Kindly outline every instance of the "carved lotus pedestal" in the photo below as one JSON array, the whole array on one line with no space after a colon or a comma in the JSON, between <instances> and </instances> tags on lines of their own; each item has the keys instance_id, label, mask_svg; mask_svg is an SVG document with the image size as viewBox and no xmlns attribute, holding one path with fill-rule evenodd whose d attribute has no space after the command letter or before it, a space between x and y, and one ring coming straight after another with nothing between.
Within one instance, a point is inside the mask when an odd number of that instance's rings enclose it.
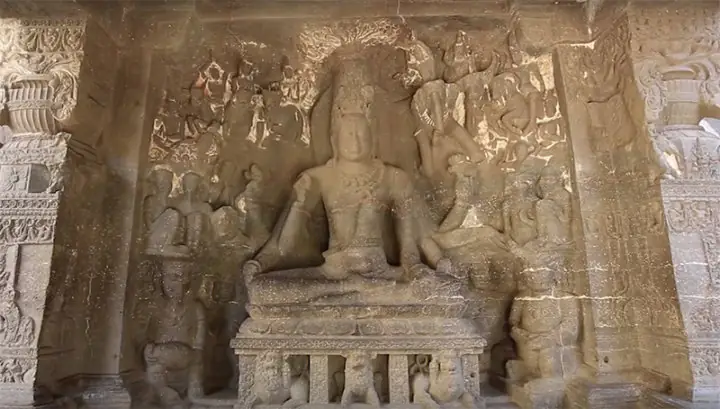
<instances>
[{"instance_id":1,"label":"carved lotus pedestal","mask_svg":"<svg viewBox=\"0 0 720 409\"><path fill-rule=\"evenodd\" d=\"M310 407L340 407L340 396L344 396L345 389L365 385L375 389L383 406L421 407L411 401L412 378L411 367L417 355L435 356L440 353L450 353L458 357L465 388L477 399L479 407L485 407L480 395L479 358L487 344L473 321L461 318L464 310L447 305L411 306L329 306L325 307L296 305L284 307L250 307L251 318L245 321L231 345L239 357L239 373L238 398L233 409L250 409L258 403L255 392L259 387L269 388L276 383L271 376L287 377L291 370L287 358L293 356L307 357L308 394ZM338 375L345 379L338 383Z\"/></svg>"}]
</instances>

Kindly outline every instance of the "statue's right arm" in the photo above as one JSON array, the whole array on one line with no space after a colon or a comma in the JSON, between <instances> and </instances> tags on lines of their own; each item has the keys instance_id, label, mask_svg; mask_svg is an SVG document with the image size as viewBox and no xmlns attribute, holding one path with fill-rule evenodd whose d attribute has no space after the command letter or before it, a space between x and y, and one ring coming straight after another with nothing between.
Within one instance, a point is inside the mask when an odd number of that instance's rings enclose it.
<instances>
[{"instance_id":1,"label":"statue's right arm","mask_svg":"<svg viewBox=\"0 0 720 409\"><path fill-rule=\"evenodd\" d=\"M196 319L197 323L194 336L193 342L192 349L196 351L203 351L205 346L205 338L207 334L207 323L205 311L200 301L196 301L195 308Z\"/></svg>"},{"instance_id":2,"label":"statue's right arm","mask_svg":"<svg viewBox=\"0 0 720 409\"><path fill-rule=\"evenodd\" d=\"M285 207L274 227L268 240L252 260L246 263L244 269L244 275L247 281L249 275L255 275L266 271L282 259L289 249L293 249L293 243L297 240L306 224L311 213L316 208L320 195L312 170L301 174L294 186L289 203Z\"/></svg>"},{"instance_id":3,"label":"statue's right arm","mask_svg":"<svg viewBox=\"0 0 720 409\"><path fill-rule=\"evenodd\" d=\"M522 305L523 301L519 300L517 298L513 301L509 318L509 323L511 326L515 326L519 325L521 317L522 311Z\"/></svg>"},{"instance_id":4,"label":"statue's right arm","mask_svg":"<svg viewBox=\"0 0 720 409\"><path fill-rule=\"evenodd\" d=\"M278 239L278 247L281 254L292 248L293 240L297 238L300 231L306 224L308 219L318 202L320 196L317 187L317 182L311 171L302 173L294 185L293 190L292 202Z\"/></svg>"},{"instance_id":5,"label":"statue's right arm","mask_svg":"<svg viewBox=\"0 0 720 409\"><path fill-rule=\"evenodd\" d=\"M462 126L450 115L446 120L444 125L445 129L444 128L445 133L453 138L462 148L464 153L469 157L472 162L478 163L485 159L485 154L483 148L475 142L469 132Z\"/></svg>"},{"instance_id":6,"label":"statue's right arm","mask_svg":"<svg viewBox=\"0 0 720 409\"><path fill-rule=\"evenodd\" d=\"M426 177L431 177L434 172L434 161L432 153L432 149L430 139L430 133L432 133L432 129L427 127L420 127L415 133L421 158L421 170Z\"/></svg>"},{"instance_id":7,"label":"statue's right arm","mask_svg":"<svg viewBox=\"0 0 720 409\"><path fill-rule=\"evenodd\" d=\"M459 228L463 223L470 209L470 205L465 201L461 198L457 198L453 206L437 230L441 233L448 232Z\"/></svg>"}]
</instances>

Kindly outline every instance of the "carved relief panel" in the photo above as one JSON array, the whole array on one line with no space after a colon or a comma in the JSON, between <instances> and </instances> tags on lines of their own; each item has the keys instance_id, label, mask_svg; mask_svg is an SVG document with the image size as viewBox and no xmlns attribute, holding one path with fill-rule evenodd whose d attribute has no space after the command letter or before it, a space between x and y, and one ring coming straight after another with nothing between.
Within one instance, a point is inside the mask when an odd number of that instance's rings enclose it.
<instances>
[{"instance_id":1,"label":"carved relief panel","mask_svg":"<svg viewBox=\"0 0 720 409\"><path fill-rule=\"evenodd\" d=\"M479 380L491 370L502 377L514 344L506 326L513 298L520 289L514 335L526 330L528 339L538 337L536 326L548 326L548 341L565 345L550 348L548 354L578 361L580 306L570 301L551 304L563 310L562 317L537 317L536 311L545 307L528 298L561 291L571 301L576 287L573 271L575 245L569 152L549 54L531 55L517 43L509 21L491 27L481 18L456 21L438 28L422 19L394 20L289 21L270 31L232 25L209 25L202 36L190 36L187 53L167 57L167 78L150 137L148 184L143 204L144 269L138 279L146 283L136 308L153 312L137 328L139 358L149 369L146 380L168 406L185 394L160 372L187 372L187 399L198 401L209 387L228 381L220 376L198 391L199 362L227 364L230 338L241 357L233 359L231 385L241 385L242 404L328 400L323 388L338 388L337 399L348 394L372 404L405 397L400 389L380 386L394 370L392 385L410 385L411 378L403 358L420 351L397 351L367 379L347 379L367 363L355 363L355 347L310 355L310 373L299 375L308 395L285 376L275 396L253 397L252 378L236 370L250 359L271 360L284 367L273 347L259 355L255 340L266 342L264 337L377 336L385 340L438 331L434 323L413 323L423 314L451 314L447 326L471 321L463 331L483 330L485 356L479 361L475 352L449 351L478 379L465 378L468 393L446 395L433 376L452 376L443 372L424 378L430 401L474 401ZM321 366L345 366L343 383L311 371L316 358ZM577 365L567 365L557 373L533 372L516 380L521 384L539 377L573 377ZM391 301L385 281L413 289L400 300ZM425 293L446 304L400 308ZM319 303L334 314L331 323L310 316ZM367 319L359 319L346 297L367 306ZM173 360L159 353L173 342L183 344ZM332 282L317 286L295 281L305 275ZM466 305L452 301L456 291L470 291ZM360 286L349 294L344 282L357 279ZM368 392L369 378L375 378L377 394ZM552 270L551 276L535 277L540 270ZM260 361L255 374L267 370ZM167 321L178 323L172 332Z\"/></svg>"}]
</instances>

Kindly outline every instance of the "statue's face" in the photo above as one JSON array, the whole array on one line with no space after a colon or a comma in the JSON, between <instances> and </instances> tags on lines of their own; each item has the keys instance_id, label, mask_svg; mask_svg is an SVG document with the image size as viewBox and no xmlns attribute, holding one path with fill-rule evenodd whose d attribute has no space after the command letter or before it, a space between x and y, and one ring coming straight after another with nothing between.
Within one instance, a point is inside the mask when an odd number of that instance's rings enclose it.
<instances>
[{"instance_id":1,"label":"statue's face","mask_svg":"<svg viewBox=\"0 0 720 409\"><path fill-rule=\"evenodd\" d=\"M338 154L341 159L355 162L359 162L371 159L372 147L372 140L367 122L362 117L351 117L343 119L337 138L337 144Z\"/></svg>"},{"instance_id":2,"label":"statue's face","mask_svg":"<svg viewBox=\"0 0 720 409\"><path fill-rule=\"evenodd\" d=\"M159 193L164 193L169 194L172 189L172 180L173 176L172 173L166 170L158 170L155 175L156 179L156 185Z\"/></svg>"},{"instance_id":3,"label":"statue's face","mask_svg":"<svg viewBox=\"0 0 720 409\"><path fill-rule=\"evenodd\" d=\"M182 298L185 292L185 284L180 277L165 277L162 281L163 291L166 295L168 297L172 299L177 299Z\"/></svg>"}]
</instances>

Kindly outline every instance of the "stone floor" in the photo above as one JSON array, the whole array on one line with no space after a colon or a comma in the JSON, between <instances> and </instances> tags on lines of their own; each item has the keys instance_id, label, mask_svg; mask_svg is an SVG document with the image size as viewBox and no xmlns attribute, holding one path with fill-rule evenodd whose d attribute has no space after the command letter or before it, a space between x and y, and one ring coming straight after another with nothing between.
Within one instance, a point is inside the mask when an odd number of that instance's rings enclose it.
<instances>
[{"instance_id":1,"label":"stone floor","mask_svg":"<svg viewBox=\"0 0 720 409\"><path fill-rule=\"evenodd\" d=\"M234 393L230 391L222 391L211 395L201 401L197 401L192 405L190 409L232 409L235 402L234 397ZM517 409L518 406L510 402L508 396L495 389L489 388L483 391L486 398L486 409ZM341 406L337 404L308 404L297 409L335 409ZM410 404L406 405L388 404L383 407L390 409L420 409L419 405ZM368 409L373 408L369 405L363 404L352 404L349 409ZM132 409L160 409L159 407L147 405L136 405ZM277 405L259 405L256 409L278 409Z\"/></svg>"}]
</instances>

